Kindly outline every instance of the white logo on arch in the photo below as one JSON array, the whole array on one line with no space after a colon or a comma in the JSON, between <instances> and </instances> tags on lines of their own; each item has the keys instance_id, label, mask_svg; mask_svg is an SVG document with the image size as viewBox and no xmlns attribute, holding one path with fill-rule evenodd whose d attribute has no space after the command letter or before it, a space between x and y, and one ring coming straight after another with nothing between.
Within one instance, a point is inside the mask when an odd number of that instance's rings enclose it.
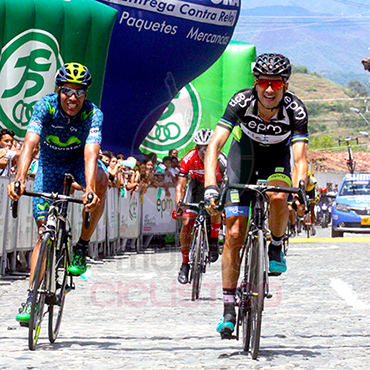
<instances>
[{"instance_id":1,"label":"white logo on arch","mask_svg":"<svg viewBox=\"0 0 370 370\"><path fill-rule=\"evenodd\" d=\"M58 42L56 38L51 34L43 30L35 29L29 29L15 37L4 46L1 51L0 69L0 116L3 126L11 129L15 132L17 137L24 137L27 125L32 114L33 107L36 101L47 94L55 91L55 84L54 80L56 71L63 63Z\"/></svg>"}]
</instances>

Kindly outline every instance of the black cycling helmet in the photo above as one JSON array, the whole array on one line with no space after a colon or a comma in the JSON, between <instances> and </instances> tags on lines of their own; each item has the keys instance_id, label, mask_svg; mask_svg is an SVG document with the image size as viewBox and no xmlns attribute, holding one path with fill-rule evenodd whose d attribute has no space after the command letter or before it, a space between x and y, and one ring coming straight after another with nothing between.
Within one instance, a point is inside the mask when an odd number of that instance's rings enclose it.
<instances>
[{"instance_id":1,"label":"black cycling helmet","mask_svg":"<svg viewBox=\"0 0 370 370\"><path fill-rule=\"evenodd\" d=\"M91 75L88 68L79 63L75 63L67 63L62 66L57 72L55 78L56 85L61 86L67 83L73 83L80 84L88 89L91 84L92 80Z\"/></svg>"},{"instance_id":2,"label":"black cycling helmet","mask_svg":"<svg viewBox=\"0 0 370 370\"><path fill-rule=\"evenodd\" d=\"M260 75L280 75L285 83L289 78L291 74L291 66L290 62L288 58L280 54L272 53L265 53L260 55L256 58L255 65L253 69L253 74L257 80Z\"/></svg>"}]
</instances>

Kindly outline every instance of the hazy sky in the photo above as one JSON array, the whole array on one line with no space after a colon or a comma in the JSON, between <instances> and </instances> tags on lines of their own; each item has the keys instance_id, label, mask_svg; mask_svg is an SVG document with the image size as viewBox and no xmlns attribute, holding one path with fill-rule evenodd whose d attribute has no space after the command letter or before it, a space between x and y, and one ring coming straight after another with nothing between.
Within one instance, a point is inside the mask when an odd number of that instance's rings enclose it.
<instances>
[{"instance_id":1,"label":"hazy sky","mask_svg":"<svg viewBox=\"0 0 370 370\"><path fill-rule=\"evenodd\" d=\"M366 15L370 15L370 0L312 0L308 1L304 0L265 0L262 2L257 2L254 0L242 0L242 8L245 9L257 7L278 5L291 6L299 6L313 12L336 14L349 15L355 15L359 14Z\"/></svg>"}]
</instances>

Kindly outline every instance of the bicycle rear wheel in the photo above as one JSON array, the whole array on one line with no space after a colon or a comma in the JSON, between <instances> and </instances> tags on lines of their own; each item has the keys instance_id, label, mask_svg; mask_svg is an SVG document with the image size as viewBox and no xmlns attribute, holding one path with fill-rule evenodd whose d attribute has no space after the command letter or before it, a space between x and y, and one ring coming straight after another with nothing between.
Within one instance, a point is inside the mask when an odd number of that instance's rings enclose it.
<instances>
[{"instance_id":1,"label":"bicycle rear wheel","mask_svg":"<svg viewBox=\"0 0 370 370\"><path fill-rule=\"evenodd\" d=\"M49 267L45 261L44 257L45 253L48 254L48 247L51 242L50 237L50 233L45 233L41 244L39 254L33 279L32 287L33 298L32 298L30 319L29 323L28 342L30 350L35 350L39 336L42 322L44 315L44 309L46 297L47 273L45 273L45 277L41 280L41 274L44 266L47 271ZM48 255L46 255L46 261L48 261Z\"/></svg>"},{"instance_id":2,"label":"bicycle rear wheel","mask_svg":"<svg viewBox=\"0 0 370 370\"><path fill-rule=\"evenodd\" d=\"M199 228L196 233L196 241L194 254L193 258L192 269L192 301L199 299L200 289L201 289L202 271L202 257L203 237L203 232L202 228Z\"/></svg>"},{"instance_id":3,"label":"bicycle rear wheel","mask_svg":"<svg viewBox=\"0 0 370 370\"><path fill-rule=\"evenodd\" d=\"M262 321L262 315L264 304L265 293L264 270L265 265L264 260L265 257L264 244L265 243L262 230L258 230L257 234L253 240L253 246L251 249L251 261L249 273L250 299L250 310L248 311L250 323L250 348L252 359L257 359L259 350Z\"/></svg>"},{"instance_id":4,"label":"bicycle rear wheel","mask_svg":"<svg viewBox=\"0 0 370 370\"><path fill-rule=\"evenodd\" d=\"M68 247L64 245L61 245L60 248L52 249L52 253L55 253L55 257L54 261L55 265L55 269L53 271L54 276L51 276L51 279L55 279L55 292L53 295L53 300L50 302L49 307L48 334L50 343L54 343L57 338L59 331L61 323L67 289L68 276L67 271L67 255Z\"/></svg>"}]
</instances>

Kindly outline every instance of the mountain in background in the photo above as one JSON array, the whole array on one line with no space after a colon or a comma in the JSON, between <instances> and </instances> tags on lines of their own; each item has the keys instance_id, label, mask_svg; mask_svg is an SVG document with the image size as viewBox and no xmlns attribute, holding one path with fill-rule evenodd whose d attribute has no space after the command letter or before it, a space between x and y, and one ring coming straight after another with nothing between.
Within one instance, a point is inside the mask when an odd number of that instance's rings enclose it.
<instances>
[{"instance_id":1,"label":"mountain in background","mask_svg":"<svg viewBox=\"0 0 370 370\"><path fill-rule=\"evenodd\" d=\"M350 0L313 0L305 2L301 0L264 0L263 5L267 7L276 5L283 6L288 6L303 7L311 12L324 13L336 15L353 15L357 14L368 15L370 14L370 5L368 0L358 0L354 1ZM255 2L242 0L242 9L250 9L256 7Z\"/></svg>"},{"instance_id":2,"label":"mountain in background","mask_svg":"<svg viewBox=\"0 0 370 370\"><path fill-rule=\"evenodd\" d=\"M311 1L310 9L326 9L325 13L311 11L295 5L303 1L282 1L280 3L293 4L284 6L278 5L242 9L233 37L234 40L248 42L256 45L257 53L270 52L278 52L288 56L293 64L305 66L312 72L316 72L325 77L342 85L347 85L350 80L357 80L369 87L369 73L364 70L360 60L370 56L370 40L369 36L370 22L370 4L365 14L349 14L348 6L341 6L340 2L333 2ZM276 1L268 0L263 4L276 3ZM338 4L337 8L328 4Z\"/></svg>"}]
</instances>

